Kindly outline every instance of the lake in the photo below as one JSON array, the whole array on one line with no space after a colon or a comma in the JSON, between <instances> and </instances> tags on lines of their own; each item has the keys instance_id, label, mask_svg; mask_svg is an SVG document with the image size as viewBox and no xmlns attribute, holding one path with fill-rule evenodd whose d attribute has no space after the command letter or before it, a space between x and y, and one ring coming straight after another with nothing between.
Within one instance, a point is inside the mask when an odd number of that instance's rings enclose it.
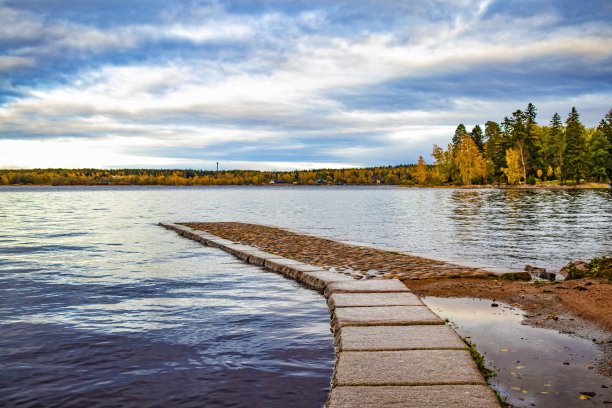
<instances>
[{"instance_id":1,"label":"lake","mask_svg":"<svg viewBox=\"0 0 612 408\"><path fill-rule=\"evenodd\" d=\"M414 189L387 187L297 187L264 186L258 187L2 187L0 196L0 406L111 406L319 406L325 401L333 366L333 347L324 297L282 277L239 262L229 255L185 239L156 225L160 221L238 221L270 224L313 235L394 248L435 257L521 270L528 263L555 271L572 259L586 259L612 253L612 195L607 190L557 191Z\"/></svg>"}]
</instances>

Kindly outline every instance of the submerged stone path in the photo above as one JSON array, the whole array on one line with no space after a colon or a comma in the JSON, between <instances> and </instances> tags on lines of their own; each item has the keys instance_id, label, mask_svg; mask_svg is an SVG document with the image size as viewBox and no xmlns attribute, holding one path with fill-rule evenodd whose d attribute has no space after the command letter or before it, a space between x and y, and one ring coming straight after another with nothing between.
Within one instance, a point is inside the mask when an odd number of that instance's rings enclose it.
<instances>
[{"instance_id":1,"label":"submerged stone path","mask_svg":"<svg viewBox=\"0 0 612 408\"><path fill-rule=\"evenodd\" d=\"M252 246L236 243L204 231L173 223L159 223L165 228L208 246L221 249L253 265L260 266L295 280L324 294L330 311L336 358L327 404L327 408L384 407L499 407L498 400L479 371L466 345L452 329L401 282L396 279L380 279L358 280L351 276L266 252Z\"/></svg>"},{"instance_id":2,"label":"submerged stone path","mask_svg":"<svg viewBox=\"0 0 612 408\"><path fill-rule=\"evenodd\" d=\"M499 268L461 265L446 261L434 260L396 250L388 250L367 246L351 244L303 234L272 226L234 222L206 222L185 224L192 228L205 231L228 240L254 246L268 253L284 256L326 269L330 269L354 276L371 278L377 277L408 279L463 277L485 277L510 271Z\"/></svg>"}]
</instances>

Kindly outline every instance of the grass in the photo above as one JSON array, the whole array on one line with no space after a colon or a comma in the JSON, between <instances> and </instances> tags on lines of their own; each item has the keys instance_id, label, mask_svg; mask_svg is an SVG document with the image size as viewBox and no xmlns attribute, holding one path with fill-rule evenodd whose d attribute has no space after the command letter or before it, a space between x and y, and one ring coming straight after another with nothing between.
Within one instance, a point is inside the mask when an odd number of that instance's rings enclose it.
<instances>
[{"instance_id":1,"label":"grass","mask_svg":"<svg viewBox=\"0 0 612 408\"><path fill-rule=\"evenodd\" d=\"M486 366L486 362L483 356L477 351L476 345L465 339L463 339L467 346L472 358L476 364L480 372L483 376L487 382L492 377L496 376L496 371L491 369ZM502 408L508 408L507 397L501 395L498 390L493 389L494 392Z\"/></svg>"},{"instance_id":2,"label":"grass","mask_svg":"<svg viewBox=\"0 0 612 408\"><path fill-rule=\"evenodd\" d=\"M469 351L479 370L484 377L487 381L496 375L495 371L487 367L486 366L484 357L477 351L476 345L467 340L463 339L467 346Z\"/></svg>"},{"instance_id":3,"label":"grass","mask_svg":"<svg viewBox=\"0 0 612 408\"><path fill-rule=\"evenodd\" d=\"M601 278L605 279L609 282L612 282L612 257L604 257L595 258L590 261L585 271L580 270L571 262L569 270L566 280L588 278Z\"/></svg>"}]
</instances>

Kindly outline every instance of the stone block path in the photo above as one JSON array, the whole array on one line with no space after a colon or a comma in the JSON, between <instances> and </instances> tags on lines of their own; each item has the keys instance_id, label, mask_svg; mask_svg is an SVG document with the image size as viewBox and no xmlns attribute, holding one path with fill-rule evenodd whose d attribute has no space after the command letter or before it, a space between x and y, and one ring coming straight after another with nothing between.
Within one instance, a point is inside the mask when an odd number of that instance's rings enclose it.
<instances>
[{"instance_id":1,"label":"stone block path","mask_svg":"<svg viewBox=\"0 0 612 408\"><path fill-rule=\"evenodd\" d=\"M497 398L488 386L471 357L466 345L451 328L425 305L397 279L380 279L358 280L351 276L266 252L254 247L235 242L181 224L160 223L161 226L205 245L221 249L249 263L282 274L324 294L328 303L336 353L336 362L327 403L327 408L384 407L500 407Z\"/></svg>"}]
</instances>

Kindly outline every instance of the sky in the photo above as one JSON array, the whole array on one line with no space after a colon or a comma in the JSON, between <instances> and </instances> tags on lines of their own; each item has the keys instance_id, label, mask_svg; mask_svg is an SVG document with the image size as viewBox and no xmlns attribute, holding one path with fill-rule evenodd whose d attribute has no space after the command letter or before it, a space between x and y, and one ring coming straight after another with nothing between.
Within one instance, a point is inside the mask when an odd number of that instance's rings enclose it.
<instances>
[{"instance_id":1,"label":"sky","mask_svg":"<svg viewBox=\"0 0 612 408\"><path fill-rule=\"evenodd\" d=\"M469 129L490 120L499 121L531 102L538 108L538 123L547 124L556 111L564 118L575 105L585 126L594 127L612 107L612 2L608 0L540 1L497 0L341 1L239 0L235 1L97 0L0 0L0 168L90 167L103 168L216 168L274 170L347 167L415 163L420 154L430 163L432 144L447 146L459 122Z\"/></svg>"}]
</instances>

